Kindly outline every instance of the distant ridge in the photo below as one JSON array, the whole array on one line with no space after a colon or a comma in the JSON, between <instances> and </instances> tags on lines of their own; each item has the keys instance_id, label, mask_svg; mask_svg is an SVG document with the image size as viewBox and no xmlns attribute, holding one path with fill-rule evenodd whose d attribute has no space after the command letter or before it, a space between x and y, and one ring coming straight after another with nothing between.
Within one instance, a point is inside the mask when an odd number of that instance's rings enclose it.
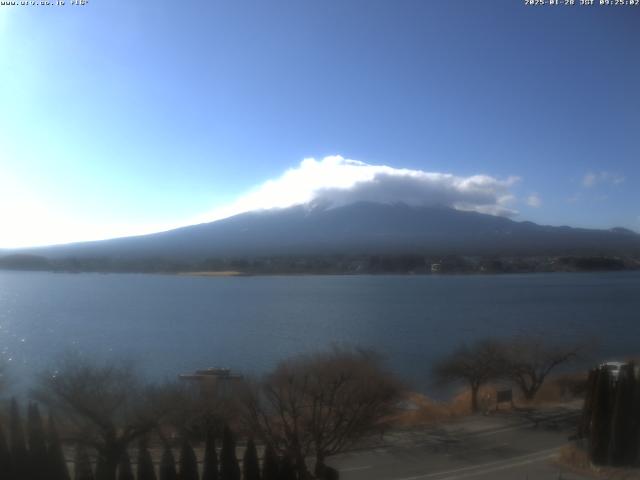
<instances>
[{"instance_id":1,"label":"distant ridge","mask_svg":"<svg viewBox=\"0 0 640 480\"><path fill-rule=\"evenodd\" d=\"M9 251L4 253L33 254L51 259L70 258L111 258L120 259L157 258L179 260L194 260L215 257L250 257L288 255L389 254L463 255L640 255L640 235L624 228L605 230L544 226L527 221L517 222L507 218L440 207L420 207L403 204L386 204L362 202L335 208L303 205L289 208L245 213L221 220L143 236L74 244Z\"/></svg>"}]
</instances>

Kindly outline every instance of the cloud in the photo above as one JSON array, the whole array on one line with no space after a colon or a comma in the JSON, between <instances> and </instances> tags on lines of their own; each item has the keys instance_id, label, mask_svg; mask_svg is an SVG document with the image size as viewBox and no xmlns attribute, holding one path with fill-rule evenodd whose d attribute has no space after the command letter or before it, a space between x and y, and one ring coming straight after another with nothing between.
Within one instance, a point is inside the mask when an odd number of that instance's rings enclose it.
<instances>
[{"instance_id":1,"label":"cloud","mask_svg":"<svg viewBox=\"0 0 640 480\"><path fill-rule=\"evenodd\" d=\"M322 205L331 208L359 201L367 201L383 203L404 203L415 206L442 206L503 216L511 216L518 213L508 207L514 198L510 191L511 187L519 181L519 177L510 177L502 180L488 175L458 176L451 174L409 169L400 169L382 165L373 165L339 156L331 156L318 160L311 158L304 159L297 167L288 170L278 178L266 182L228 206L218 209L208 216L208 220L219 219L247 211L280 208L304 204Z\"/></svg>"},{"instance_id":2,"label":"cloud","mask_svg":"<svg viewBox=\"0 0 640 480\"><path fill-rule=\"evenodd\" d=\"M331 156L318 160L309 158L275 178L265 182L228 205L181 222L158 224L148 224L124 220L121 224L105 223L89 218L76 218L65 213L64 209L43 198L0 170L0 222L4 227L0 248L22 247L77 242L146 234L217 220L248 211L279 208L307 204L331 208L358 201L393 203L401 202L418 206L442 206L503 216L511 216L517 213L509 207L515 199L510 188L520 180L516 177L501 179L486 175L458 176L451 174L409 169L400 169L382 165L373 165L339 156Z\"/></svg>"},{"instance_id":3,"label":"cloud","mask_svg":"<svg viewBox=\"0 0 640 480\"><path fill-rule=\"evenodd\" d=\"M625 181L625 177L619 174L603 171L599 172L589 172L585 174L582 180L582 185L587 188L593 187L599 184L606 184L619 185Z\"/></svg>"},{"instance_id":4,"label":"cloud","mask_svg":"<svg viewBox=\"0 0 640 480\"><path fill-rule=\"evenodd\" d=\"M526 198L526 204L531 207L536 208L540 207L542 205L542 201L538 194L535 193L530 195Z\"/></svg>"}]
</instances>

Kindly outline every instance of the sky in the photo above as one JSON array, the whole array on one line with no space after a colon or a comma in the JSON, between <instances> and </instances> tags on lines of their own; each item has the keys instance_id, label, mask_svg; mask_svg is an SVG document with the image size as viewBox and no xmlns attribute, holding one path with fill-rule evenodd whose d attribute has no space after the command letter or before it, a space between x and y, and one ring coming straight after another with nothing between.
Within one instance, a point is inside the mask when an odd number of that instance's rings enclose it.
<instances>
[{"instance_id":1,"label":"sky","mask_svg":"<svg viewBox=\"0 0 640 480\"><path fill-rule=\"evenodd\" d=\"M640 6L528 6L519 0L472 1L378 0L190 0L179 2L92 0L78 6L67 0L64 6L0 5L0 248L32 246L140 234L218 219L244 211L316 201L334 205L360 200L443 205L545 224L605 228L619 226L640 230Z\"/></svg>"}]
</instances>

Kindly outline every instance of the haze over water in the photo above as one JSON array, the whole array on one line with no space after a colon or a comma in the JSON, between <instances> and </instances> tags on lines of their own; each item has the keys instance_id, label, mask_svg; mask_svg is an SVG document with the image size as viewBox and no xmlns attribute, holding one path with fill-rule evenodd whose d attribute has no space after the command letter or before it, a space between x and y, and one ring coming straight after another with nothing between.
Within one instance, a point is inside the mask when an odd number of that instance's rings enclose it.
<instances>
[{"instance_id":1,"label":"haze over water","mask_svg":"<svg viewBox=\"0 0 640 480\"><path fill-rule=\"evenodd\" d=\"M448 276L304 276L212 278L132 274L66 274L5 272L0 272L0 350L9 362L10 374L18 384L25 382L35 373L49 366L58 354L71 349L99 359L133 359L143 373L155 379L174 378L179 373L210 366L225 366L243 373L262 373L289 355L326 348L335 343L375 348L385 355L388 365L422 391L430 390L429 369L434 361L467 340L531 331L542 332L550 338L574 340L596 338L600 348L595 354L597 359L639 353L640 272L609 273Z\"/></svg>"}]
</instances>

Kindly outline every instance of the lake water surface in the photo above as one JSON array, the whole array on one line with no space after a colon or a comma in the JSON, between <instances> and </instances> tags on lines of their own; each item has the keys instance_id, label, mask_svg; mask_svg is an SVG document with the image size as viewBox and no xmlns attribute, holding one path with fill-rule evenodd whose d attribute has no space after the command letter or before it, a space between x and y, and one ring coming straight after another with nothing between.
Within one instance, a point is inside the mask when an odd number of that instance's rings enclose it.
<instances>
[{"instance_id":1,"label":"lake water surface","mask_svg":"<svg viewBox=\"0 0 640 480\"><path fill-rule=\"evenodd\" d=\"M640 353L640 273L552 274L453 276L326 276L238 277L215 278L132 274L62 274L0 271L0 352L9 362L11 375L22 380L49 366L59 353L72 349L99 358L132 358L143 372L156 378L173 378L176 374L208 366L226 366L241 372L256 373L266 371L282 358L297 353L321 349L337 343L373 347L385 355L388 365L421 389L428 388L430 364L465 341L533 330L557 339L598 338L601 357Z\"/></svg>"}]
</instances>

